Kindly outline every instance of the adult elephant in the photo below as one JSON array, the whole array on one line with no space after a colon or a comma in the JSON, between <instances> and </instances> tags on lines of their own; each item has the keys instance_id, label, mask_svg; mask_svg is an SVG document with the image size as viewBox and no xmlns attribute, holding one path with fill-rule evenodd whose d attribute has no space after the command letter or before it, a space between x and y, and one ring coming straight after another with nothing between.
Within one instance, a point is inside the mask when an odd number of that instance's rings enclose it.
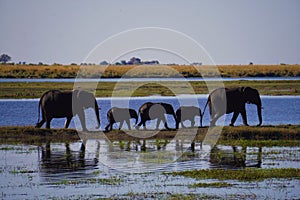
<instances>
[{"instance_id":1,"label":"adult elephant","mask_svg":"<svg viewBox=\"0 0 300 200\"><path fill-rule=\"evenodd\" d=\"M200 117L200 125L202 128L202 113L200 108L199 107L191 106L181 106L181 107L177 109L176 114L176 129L180 128L179 127L179 125L180 123L183 128L184 126L182 122L186 120L190 120L191 122L192 127L196 126L195 125L195 117L198 116Z\"/></svg>"},{"instance_id":2,"label":"adult elephant","mask_svg":"<svg viewBox=\"0 0 300 200\"><path fill-rule=\"evenodd\" d=\"M239 114L243 115L242 116L243 122L244 125L248 126L247 120L246 109L245 103L251 104L255 104L257 106L257 110L259 122L258 126L262 125L262 112L261 114L262 106L261 99L258 91L250 87L240 87L236 88L219 88L213 91L209 96L206 105L205 104L203 115L208 103L210 110L210 122L211 126L215 126L215 124L219 117L225 114L234 112L233 116L231 120L230 126L233 126Z\"/></svg>"},{"instance_id":3,"label":"adult elephant","mask_svg":"<svg viewBox=\"0 0 300 200\"><path fill-rule=\"evenodd\" d=\"M97 125L96 129L98 129L100 126L99 108L96 100L93 94L82 90L78 90L68 91L63 92L58 90L51 90L44 93L40 99L39 104L38 113L39 111L38 118L38 122L35 126L39 128L46 122L46 128L50 128L50 123L53 118L66 118L64 128L68 128L68 127L73 116L78 115L82 126L83 131L87 131L86 125L85 118L84 110L88 108L93 108L95 111L97 121ZM42 114L42 120L40 121L40 109Z\"/></svg>"},{"instance_id":4,"label":"adult elephant","mask_svg":"<svg viewBox=\"0 0 300 200\"><path fill-rule=\"evenodd\" d=\"M125 120L126 121L129 131L131 128L130 123L130 119L133 118L135 119L135 124L137 124L138 118L137 112L133 109L124 108L112 107L107 113L107 119L109 123L108 124L105 128L106 131L108 131L108 129L112 130L112 127L114 123L120 122L119 131L122 127Z\"/></svg>"},{"instance_id":5,"label":"adult elephant","mask_svg":"<svg viewBox=\"0 0 300 200\"><path fill-rule=\"evenodd\" d=\"M158 102L160 103L145 102L139 109L139 113L141 117L141 121L140 122L137 126L136 128L139 128L142 124L145 130L146 128L146 121L151 120L158 119L157 122L156 129L158 129L161 121L163 122L166 129L170 129L167 124L166 117L165 119L165 114L168 114L173 115L173 116L176 122L176 116L173 108L171 104L166 103Z\"/></svg>"}]
</instances>

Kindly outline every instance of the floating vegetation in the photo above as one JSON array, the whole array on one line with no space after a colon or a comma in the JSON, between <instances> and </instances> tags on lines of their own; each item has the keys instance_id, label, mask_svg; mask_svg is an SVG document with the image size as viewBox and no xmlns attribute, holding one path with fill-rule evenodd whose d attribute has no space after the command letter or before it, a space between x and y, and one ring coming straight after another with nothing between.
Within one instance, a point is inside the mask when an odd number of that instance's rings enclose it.
<instances>
[{"instance_id":1,"label":"floating vegetation","mask_svg":"<svg viewBox=\"0 0 300 200\"><path fill-rule=\"evenodd\" d=\"M110 185L118 185L123 181L119 178L117 177L114 177L110 178L94 178L84 179L66 180L62 180L53 184L57 185L71 185L88 184L93 184Z\"/></svg>"},{"instance_id":2,"label":"floating vegetation","mask_svg":"<svg viewBox=\"0 0 300 200\"><path fill-rule=\"evenodd\" d=\"M219 187L217 188L224 187L230 187L234 185L226 182L215 182L207 183L199 182L201 183L196 183L189 186L190 188L205 187Z\"/></svg>"},{"instance_id":3,"label":"floating vegetation","mask_svg":"<svg viewBox=\"0 0 300 200\"><path fill-rule=\"evenodd\" d=\"M177 172L165 173L167 174L171 174L176 176L180 175L181 176L189 177L197 179L209 179L228 180L251 181L255 181L267 179L272 178L295 178L299 179L300 177L300 169L291 168L269 169L246 168L244 169L233 170L217 169L195 170L185 171L181 172Z\"/></svg>"}]
</instances>

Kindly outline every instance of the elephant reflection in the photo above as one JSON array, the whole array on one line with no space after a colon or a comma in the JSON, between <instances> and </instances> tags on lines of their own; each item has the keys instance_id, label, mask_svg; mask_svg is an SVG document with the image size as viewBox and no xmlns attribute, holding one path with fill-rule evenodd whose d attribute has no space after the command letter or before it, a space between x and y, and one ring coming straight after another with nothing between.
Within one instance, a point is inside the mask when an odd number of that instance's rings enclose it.
<instances>
[{"instance_id":1,"label":"elephant reflection","mask_svg":"<svg viewBox=\"0 0 300 200\"><path fill-rule=\"evenodd\" d=\"M146 128L146 121L151 120L157 119L156 129L159 129L159 126L160 122L163 122L166 129L170 129L168 126L166 119L165 114L169 114L173 116L176 122L176 116L173 108L172 105L165 103L161 103L163 102L158 103L146 102L148 103L144 103L139 109L139 113L141 117L141 121L140 122L136 127L137 128L139 128L142 124L145 130Z\"/></svg>"},{"instance_id":2,"label":"elephant reflection","mask_svg":"<svg viewBox=\"0 0 300 200\"><path fill-rule=\"evenodd\" d=\"M176 112L176 129L180 128L179 127L179 125L180 123L182 127L184 127L183 122L183 121L188 120L192 121L191 122L192 127L196 126L195 125L195 117L198 116L200 117L200 125L202 128L202 113L200 108L199 107L191 106L181 106Z\"/></svg>"},{"instance_id":3,"label":"elephant reflection","mask_svg":"<svg viewBox=\"0 0 300 200\"><path fill-rule=\"evenodd\" d=\"M250 167L254 167L261 168L262 162L262 148L260 147L257 153L257 159L255 160L247 160L247 147L243 147L239 150L240 149L235 146L234 146L227 148L215 146L211 149L210 156L210 162L213 166L213 167L229 169L240 168Z\"/></svg>"},{"instance_id":4,"label":"elephant reflection","mask_svg":"<svg viewBox=\"0 0 300 200\"><path fill-rule=\"evenodd\" d=\"M56 174L79 170L86 169L90 168L93 169L97 166L98 162L98 158L96 153L97 158L91 159L86 159L85 156L86 155L85 150L85 143L81 143L80 149L75 151L72 151L69 143L65 143L65 150L61 150L52 148L50 143L46 143L45 146L40 146L38 151L42 154L38 156L41 158L40 164L42 174L43 173L47 176L50 174ZM98 143L97 151L99 151L100 147Z\"/></svg>"},{"instance_id":5,"label":"elephant reflection","mask_svg":"<svg viewBox=\"0 0 300 200\"><path fill-rule=\"evenodd\" d=\"M262 112L261 114L262 106L261 99L258 91L250 87L239 87L237 88L219 88L213 91L209 96L206 104L204 108L204 113L207 105L209 105L210 115L211 120L210 121L210 126L215 126L216 121L223 115L234 112L230 125L233 126L239 114L241 113L244 125L248 126L245 103L254 104L257 106L257 110L259 121L258 127L262 124Z\"/></svg>"},{"instance_id":6,"label":"elephant reflection","mask_svg":"<svg viewBox=\"0 0 300 200\"><path fill-rule=\"evenodd\" d=\"M99 108L96 100L93 94L85 91L79 90L64 92L57 90L51 90L44 93L40 99L39 104L38 115L40 119L40 109L42 114L42 120L38 122L36 125L37 128L41 127L46 121L46 128L50 128L50 123L53 118L66 118L66 120L64 128L68 128L68 127L73 116L78 115L83 129L85 132L87 129L85 120L84 109L91 108L95 110L97 125L96 129L98 129L100 126Z\"/></svg>"}]
</instances>

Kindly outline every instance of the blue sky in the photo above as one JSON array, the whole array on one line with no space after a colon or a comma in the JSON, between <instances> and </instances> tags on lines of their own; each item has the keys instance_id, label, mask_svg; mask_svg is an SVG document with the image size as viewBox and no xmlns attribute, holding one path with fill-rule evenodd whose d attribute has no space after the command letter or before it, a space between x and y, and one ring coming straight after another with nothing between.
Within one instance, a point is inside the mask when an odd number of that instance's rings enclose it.
<instances>
[{"instance_id":1,"label":"blue sky","mask_svg":"<svg viewBox=\"0 0 300 200\"><path fill-rule=\"evenodd\" d=\"M111 36L130 29L145 27L159 27L171 29L181 32L189 36L203 46L217 64L247 64L251 62L257 64L300 63L300 1L294 0L283 0L223 1L183 1L169 0L163 1L103 1L99 0L79 1L68 0L62 1L55 0L49 1L27 0L0 0L0 22L2 26L0 34L0 54L9 54L15 62L23 61L35 63L41 62L50 64L55 63L69 64L74 62L81 63L92 49ZM161 56L159 60L163 63L177 62L168 56ZM158 59L151 54L141 59Z\"/></svg>"}]
</instances>

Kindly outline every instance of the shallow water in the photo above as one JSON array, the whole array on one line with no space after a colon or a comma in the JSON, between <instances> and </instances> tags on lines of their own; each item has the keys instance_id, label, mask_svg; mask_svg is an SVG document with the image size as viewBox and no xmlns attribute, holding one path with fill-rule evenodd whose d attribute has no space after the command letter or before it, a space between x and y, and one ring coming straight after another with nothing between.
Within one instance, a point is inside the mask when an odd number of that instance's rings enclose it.
<instances>
[{"instance_id":1,"label":"shallow water","mask_svg":"<svg viewBox=\"0 0 300 200\"><path fill-rule=\"evenodd\" d=\"M263 125L295 124L300 124L300 96L262 96L262 104L264 109L262 110L263 120ZM103 131L107 123L106 113L112 106L125 107L129 107L134 109L137 111L140 106L147 101L156 102L163 102L170 103L173 105L175 112L179 107L179 105L195 105L203 109L207 99L207 95L200 95L196 96L190 96L193 98L183 96L173 97L162 97L158 96L148 97L120 98L97 98L98 104L101 108L100 112L101 122L101 128ZM29 99L25 100L13 99L2 99L0 102L0 126L30 125L31 126L37 122L38 116L38 99ZM249 125L255 125L258 123L258 119L255 105L247 104L246 106ZM87 109L86 113L88 117L87 124L88 129L92 129L96 126L95 115L92 109ZM64 126L65 119L53 119L51 123L51 127L59 128ZM168 124L171 128L175 128L175 122L172 116L167 115ZM209 116L207 108L203 120L203 125L209 125ZM157 121L153 120L147 124L147 128L154 129ZM78 119L76 116L69 126L74 129L78 123ZM225 121L225 125L228 125L233 114L227 114ZM240 115L234 125L242 125L242 120ZM199 117L196 117L196 125L200 126ZM184 124L189 127L191 122L187 121ZM128 129L128 128L125 122L122 129ZM114 124L114 128L118 128L118 124ZM133 126L134 121L131 121L131 126ZM161 124L159 128L163 128L163 124ZM76 124L74 122L75 119Z\"/></svg>"},{"instance_id":2,"label":"shallow water","mask_svg":"<svg viewBox=\"0 0 300 200\"><path fill-rule=\"evenodd\" d=\"M51 198L97 198L101 197L132 198L163 198L171 194L189 194L214 196L220 198L240 198L244 197L251 198L291 199L300 197L299 187L300 181L296 179L269 179L253 182L243 182L232 180L227 180L232 186L228 188L221 187L203 188L191 188L190 185L201 182L209 183L219 181L210 179L200 180L168 175L162 172L179 171L193 169L203 169L216 168L235 169L243 167L278 168L300 168L299 160L300 147L248 147L244 148L219 145L212 149L207 146L202 146L198 142L195 149L188 148L185 142L160 141L148 140L142 149L143 141L128 142L124 141L111 144L104 141L88 140L84 149L81 142L76 142L67 144L59 143L43 144L39 146L31 145L20 145L0 144L0 191L3 199L31 199L38 198L42 199ZM171 149L184 152L179 159L164 166L159 167L151 172L139 173L136 167L129 168L132 165L141 167L149 164L150 160L141 159L146 152L162 152ZM122 164L126 152L137 153L135 158L127 158L128 165ZM109 152L119 152L118 156ZM153 166L159 166L156 161ZM112 166L104 165L108 163Z\"/></svg>"}]
</instances>

